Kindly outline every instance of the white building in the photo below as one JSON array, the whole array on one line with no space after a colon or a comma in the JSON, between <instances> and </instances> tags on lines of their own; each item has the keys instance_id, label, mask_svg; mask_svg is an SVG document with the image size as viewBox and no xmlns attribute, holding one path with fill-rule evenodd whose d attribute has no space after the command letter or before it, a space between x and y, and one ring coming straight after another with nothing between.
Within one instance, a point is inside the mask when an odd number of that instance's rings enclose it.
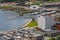
<instances>
[{"instance_id":1,"label":"white building","mask_svg":"<svg viewBox=\"0 0 60 40\"><path fill-rule=\"evenodd\" d=\"M52 27L55 23L54 17L52 15L48 14L42 14L44 15L39 15L38 20L38 27L44 30L51 29L51 25Z\"/></svg>"},{"instance_id":2,"label":"white building","mask_svg":"<svg viewBox=\"0 0 60 40\"><path fill-rule=\"evenodd\" d=\"M37 5L31 5L29 8L29 9L34 10L38 10L40 7Z\"/></svg>"}]
</instances>

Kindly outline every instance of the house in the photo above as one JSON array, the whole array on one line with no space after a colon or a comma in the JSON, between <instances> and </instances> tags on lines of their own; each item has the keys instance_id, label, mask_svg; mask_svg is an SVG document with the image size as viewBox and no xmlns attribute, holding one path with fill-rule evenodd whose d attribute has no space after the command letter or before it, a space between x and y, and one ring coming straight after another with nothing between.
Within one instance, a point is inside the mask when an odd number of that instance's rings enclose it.
<instances>
[{"instance_id":1,"label":"house","mask_svg":"<svg viewBox=\"0 0 60 40\"><path fill-rule=\"evenodd\" d=\"M26 4L24 3L31 2L35 2L37 0L22 0L18 1L18 4L23 6L24 5Z\"/></svg>"},{"instance_id":2,"label":"house","mask_svg":"<svg viewBox=\"0 0 60 40\"><path fill-rule=\"evenodd\" d=\"M44 7L49 8L51 8L54 7L52 8L56 7L60 7L60 2L55 2L57 3L45 3Z\"/></svg>"}]
</instances>

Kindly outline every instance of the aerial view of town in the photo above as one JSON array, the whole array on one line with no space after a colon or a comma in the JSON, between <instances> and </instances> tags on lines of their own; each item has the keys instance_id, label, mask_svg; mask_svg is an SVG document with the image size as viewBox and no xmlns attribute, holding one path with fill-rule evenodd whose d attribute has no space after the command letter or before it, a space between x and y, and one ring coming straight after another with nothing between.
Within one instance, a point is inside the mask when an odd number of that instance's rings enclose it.
<instances>
[{"instance_id":1,"label":"aerial view of town","mask_svg":"<svg viewBox=\"0 0 60 40\"><path fill-rule=\"evenodd\" d=\"M60 0L0 0L0 40L60 40Z\"/></svg>"}]
</instances>

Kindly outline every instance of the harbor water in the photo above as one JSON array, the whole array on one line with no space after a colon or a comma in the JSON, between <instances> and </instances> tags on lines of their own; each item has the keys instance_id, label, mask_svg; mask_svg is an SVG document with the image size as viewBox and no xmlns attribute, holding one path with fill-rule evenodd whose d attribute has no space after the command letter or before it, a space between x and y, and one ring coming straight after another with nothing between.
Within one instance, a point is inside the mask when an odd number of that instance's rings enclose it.
<instances>
[{"instance_id":1,"label":"harbor water","mask_svg":"<svg viewBox=\"0 0 60 40\"><path fill-rule=\"evenodd\" d=\"M23 25L31 19L28 18L24 18L23 16L19 16L18 13L8 10L5 10L5 11L1 9L0 10L0 31L4 31L13 30L15 29L22 28Z\"/></svg>"}]
</instances>

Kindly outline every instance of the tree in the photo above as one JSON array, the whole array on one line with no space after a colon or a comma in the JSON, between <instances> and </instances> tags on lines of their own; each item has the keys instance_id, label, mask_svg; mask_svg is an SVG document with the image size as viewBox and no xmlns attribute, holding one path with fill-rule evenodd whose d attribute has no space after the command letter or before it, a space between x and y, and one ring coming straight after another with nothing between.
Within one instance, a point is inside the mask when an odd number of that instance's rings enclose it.
<instances>
[{"instance_id":1,"label":"tree","mask_svg":"<svg viewBox=\"0 0 60 40\"><path fill-rule=\"evenodd\" d=\"M56 40L60 40L60 35L56 37Z\"/></svg>"},{"instance_id":2,"label":"tree","mask_svg":"<svg viewBox=\"0 0 60 40\"><path fill-rule=\"evenodd\" d=\"M3 2L3 0L0 0L0 2Z\"/></svg>"},{"instance_id":3,"label":"tree","mask_svg":"<svg viewBox=\"0 0 60 40\"><path fill-rule=\"evenodd\" d=\"M0 2L18 2L18 0L0 0Z\"/></svg>"},{"instance_id":4,"label":"tree","mask_svg":"<svg viewBox=\"0 0 60 40\"><path fill-rule=\"evenodd\" d=\"M56 40L54 37L50 37L48 40Z\"/></svg>"}]
</instances>

